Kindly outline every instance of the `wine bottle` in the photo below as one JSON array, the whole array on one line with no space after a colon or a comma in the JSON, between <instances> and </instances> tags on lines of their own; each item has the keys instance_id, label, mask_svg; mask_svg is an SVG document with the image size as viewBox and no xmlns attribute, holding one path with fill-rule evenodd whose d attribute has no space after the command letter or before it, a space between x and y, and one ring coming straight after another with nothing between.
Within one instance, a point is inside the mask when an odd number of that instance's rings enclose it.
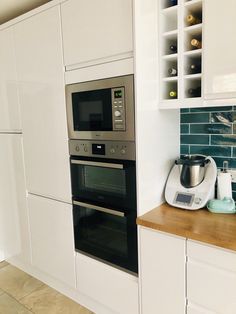
<instances>
[{"instance_id":1,"label":"wine bottle","mask_svg":"<svg viewBox=\"0 0 236 314\"><path fill-rule=\"evenodd\" d=\"M189 26L201 23L201 21L198 17L193 15L194 14L189 14L188 16L187 14L186 21L187 22Z\"/></svg>"},{"instance_id":2,"label":"wine bottle","mask_svg":"<svg viewBox=\"0 0 236 314\"><path fill-rule=\"evenodd\" d=\"M171 76L177 76L177 69L173 67L172 67L168 69L168 74Z\"/></svg>"},{"instance_id":3,"label":"wine bottle","mask_svg":"<svg viewBox=\"0 0 236 314\"><path fill-rule=\"evenodd\" d=\"M177 91L175 90L171 90L169 93L170 98L177 98Z\"/></svg>"},{"instance_id":4,"label":"wine bottle","mask_svg":"<svg viewBox=\"0 0 236 314\"><path fill-rule=\"evenodd\" d=\"M196 87L198 88L189 88L188 90L188 94L192 97L201 97L201 86Z\"/></svg>"},{"instance_id":5,"label":"wine bottle","mask_svg":"<svg viewBox=\"0 0 236 314\"><path fill-rule=\"evenodd\" d=\"M202 42L199 40L194 38L194 39L191 40L191 45L193 48L197 48L198 49L202 48Z\"/></svg>"},{"instance_id":6,"label":"wine bottle","mask_svg":"<svg viewBox=\"0 0 236 314\"><path fill-rule=\"evenodd\" d=\"M173 44L169 46L170 51L173 53L177 53L177 45Z\"/></svg>"},{"instance_id":7,"label":"wine bottle","mask_svg":"<svg viewBox=\"0 0 236 314\"><path fill-rule=\"evenodd\" d=\"M200 62L198 63L193 63L189 65L189 72L190 74L194 74L201 73L201 64Z\"/></svg>"}]
</instances>

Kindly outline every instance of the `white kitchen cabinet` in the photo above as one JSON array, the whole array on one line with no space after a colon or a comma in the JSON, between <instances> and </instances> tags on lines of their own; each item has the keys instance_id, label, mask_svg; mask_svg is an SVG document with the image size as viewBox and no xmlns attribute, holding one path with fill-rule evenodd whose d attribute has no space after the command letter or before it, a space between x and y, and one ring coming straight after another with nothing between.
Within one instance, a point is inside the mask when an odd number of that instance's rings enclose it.
<instances>
[{"instance_id":1,"label":"white kitchen cabinet","mask_svg":"<svg viewBox=\"0 0 236 314\"><path fill-rule=\"evenodd\" d=\"M187 246L188 263L187 264L187 297L189 302L197 304L210 311L209 313L226 314L232 314L236 313L236 301L235 297L236 283L236 253L234 252L198 243L192 241L188 241Z\"/></svg>"},{"instance_id":2,"label":"white kitchen cabinet","mask_svg":"<svg viewBox=\"0 0 236 314\"><path fill-rule=\"evenodd\" d=\"M132 37L132 0L69 0L61 5L62 20L63 40L65 64L69 69L78 68L132 57L133 46Z\"/></svg>"},{"instance_id":3,"label":"white kitchen cabinet","mask_svg":"<svg viewBox=\"0 0 236 314\"><path fill-rule=\"evenodd\" d=\"M14 45L13 36L13 28L9 27L0 31L0 95L0 132L19 132L21 129L20 114L18 96L17 83L16 66Z\"/></svg>"},{"instance_id":4,"label":"white kitchen cabinet","mask_svg":"<svg viewBox=\"0 0 236 314\"><path fill-rule=\"evenodd\" d=\"M236 38L232 33L236 26L236 19L235 0L227 0L224 4L220 1L210 0L205 0L204 7L204 39L205 37L204 46L204 73L205 77L204 82L204 91L206 100L220 100L223 102L230 102L235 104L236 96L236 60L235 56L236 42Z\"/></svg>"},{"instance_id":5,"label":"white kitchen cabinet","mask_svg":"<svg viewBox=\"0 0 236 314\"><path fill-rule=\"evenodd\" d=\"M105 309L108 313L121 314L127 313L130 314L139 314L138 287L138 279L137 277L115 268L101 262L79 253L78 252L76 257L77 275L77 287L78 291L104 306L104 311L98 313L104 314ZM95 311L97 313L96 308Z\"/></svg>"},{"instance_id":6,"label":"white kitchen cabinet","mask_svg":"<svg viewBox=\"0 0 236 314\"><path fill-rule=\"evenodd\" d=\"M61 281L70 286L75 288L75 262L74 243L73 232L72 205L29 194L28 199L30 228L31 234L32 256L32 262L33 266L54 278Z\"/></svg>"},{"instance_id":7,"label":"white kitchen cabinet","mask_svg":"<svg viewBox=\"0 0 236 314\"><path fill-rule=\"evenodd\" d=\"M55 199L70 202L71 200L69 165L68 138L67 131L65 97L64 92L65 88L62 55L62 47L60 27L60 16L59 5L37 14L15 25L15 39L19 92L22 117L23 136L27 186L28 191L34 194L41 195Z\"/></svg>"},{"instance_id":8,"label":"white kitchen cabinet","mask_svg":"<svg viewBox=\"0 0 236 314\"><path fill-rule=\"evenodd\" d=\"M140 241L140 269L141 291L141 314L154 314L158 313L165 314L181 314L185 313L185 250L186 240L182 238L140 227L139 229Z\"/></svg>"},{"instance_id":9,"label":"white kitchen cabinet","mask_svg":"<svg viewBox=\"0 0 236 314\"><path fill-rule=\"evenodd\" d=\"M28 220L28 213L26 201L26 195L22 147L22 135L18 134L0 134L0 174L1 172L0 181L0 252L1 260L16 257L23 262L30 262L30 257L29 229Z\"/></svg>"}]
</instances>

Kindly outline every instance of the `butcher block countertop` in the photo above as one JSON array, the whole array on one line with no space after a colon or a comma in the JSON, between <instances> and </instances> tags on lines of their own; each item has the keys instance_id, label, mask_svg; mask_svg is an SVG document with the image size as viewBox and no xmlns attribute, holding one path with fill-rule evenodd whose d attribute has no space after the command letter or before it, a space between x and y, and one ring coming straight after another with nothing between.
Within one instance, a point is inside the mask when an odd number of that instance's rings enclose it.
<instances>
[{"instance_id":1,"label":"butcher block countertop","mask_svg":"<svg viewBox=\"0 0 236 314\"><path fill-rule=\"evenodd\" d=\"M220 247L236 251L236 214L214 214L204 209L193 211L176 208L165 203L141 216L137 218L137 224L155 230L161 231L180 236L190 239L199 241Z\"/></svg>"}]
</instances>

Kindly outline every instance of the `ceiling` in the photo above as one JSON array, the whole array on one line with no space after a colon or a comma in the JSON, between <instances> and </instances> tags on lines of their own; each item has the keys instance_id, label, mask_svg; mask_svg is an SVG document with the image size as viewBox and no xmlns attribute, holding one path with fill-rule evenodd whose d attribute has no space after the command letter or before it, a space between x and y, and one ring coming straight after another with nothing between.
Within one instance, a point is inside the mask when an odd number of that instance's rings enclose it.
<instances>
[{"instance_id":1,"label":"ceiling","mask_svg":"<svg viewBox=\"0 0 236 314\"><path fill-rule=\"evenodd\" d=\"M30 10L50 1L52 0L0 0L0 24L1 24Z\"/></svg>"}]
</instances>

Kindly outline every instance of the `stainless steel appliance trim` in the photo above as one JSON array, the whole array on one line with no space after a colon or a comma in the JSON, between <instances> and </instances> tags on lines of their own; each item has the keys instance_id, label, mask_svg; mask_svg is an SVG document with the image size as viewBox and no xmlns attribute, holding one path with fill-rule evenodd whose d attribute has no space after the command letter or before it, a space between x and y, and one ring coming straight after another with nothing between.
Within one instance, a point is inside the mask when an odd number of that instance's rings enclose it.
<instances>
[{"instance_id":1,"label":"stainless steel appliance trim","mask_svg":"<svg viewBox=\"0 0 236 314\"><path fill-rule=\"evenodd\" d=\"M121 164L108 163L100 162L87 161L81 160L71 160L71 163L74 164L86 165L91 166L95 166L109 168L119 169L123 169L123 165Z\"/></svg>"},{"instance_id":2,"label":"stainless steel appliance trim","mask_svg":"<svg viewBox=\"0 0 236 314\"><path fill-rule=\"evenodd\" d=\"M121 76L106 79L102 79L74 84L66 85L66 100L67 120L69 137L70 139L93 140L110 140L135 141L135 134L134 127L135 123L134 118L134 81L134 75L133 74L129 75ZM125 121L125 130L101 131L74 131L73 120L73 116L72 101L71 97L72 93L79 92L102 89L107 88L118 88L123 86L125 89L124 103Z\"/></svg>"},{"instance_id":3,"label":"stainless steel appliance trim","mask_svg":"<svg viewBox=\"0 0 236 314\"><path fill-rule=\"evenodd\" d=\"M122 212L117 211L102 207L94 205L91 205L87 203L75 201L73 201L73 204L76 205L91 209L107 213L117 216L123 217L126 215Z\"/></svg>"}]
</instances>

